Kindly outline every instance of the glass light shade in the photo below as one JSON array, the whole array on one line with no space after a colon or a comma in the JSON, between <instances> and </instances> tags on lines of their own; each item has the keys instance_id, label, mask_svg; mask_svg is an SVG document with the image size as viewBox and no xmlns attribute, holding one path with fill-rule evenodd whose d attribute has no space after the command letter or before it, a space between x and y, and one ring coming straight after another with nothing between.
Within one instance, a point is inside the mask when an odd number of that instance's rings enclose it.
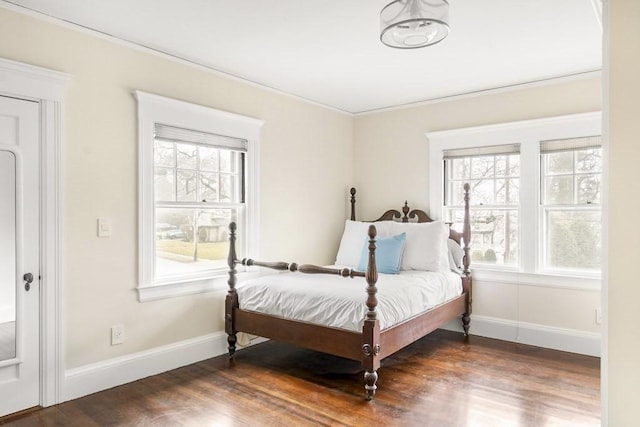
<instances>
[{"instance_id":1,"label":"glass light shade","mask_svg":"<svg viewBox=\"0 0 640 427\"><path fill-rule=\"evenodd\" d=\"M380 17L381 31L380 40L386 45L394 48L407 49L417 48L432 45L441 41L449 34L449 3L445 0L397 0L390 3L381 10Z\"/></svg>"}]
</instances>

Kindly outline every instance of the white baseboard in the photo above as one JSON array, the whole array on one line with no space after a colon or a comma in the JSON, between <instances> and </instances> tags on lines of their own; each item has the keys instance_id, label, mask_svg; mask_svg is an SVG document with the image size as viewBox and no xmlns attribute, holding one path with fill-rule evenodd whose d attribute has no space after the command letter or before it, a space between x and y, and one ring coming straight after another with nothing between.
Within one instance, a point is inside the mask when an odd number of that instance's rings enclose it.
<instances>
[{"instance_id":1,"label":"white baseboard","mask_svg":"<svg viewBox=\"0 0 640 427\"><path fill-rule=\"evenodd\" d=\"M508 341L585 355L600 357L601 351L601 334L528 323L518 322L483 316L472 316L470 326L470 335L480 336ZM459 320L446 325L443 329L462 331Z\"/></svg>"},{"instance_id":2,"label":"white baseboard","mask_svg":"<svg viewBox=\"0 0 640 427\"><path fill-rule=\"evenodd\" d=\"M227 353L227 335L223 332L215 333L133 354L75 368L66 371L61 402L74 399L174 369ZM470 334L570 352L600 357L600 334L518 322L482 316L472 316ZM445 325L444 329L462 331L458 320ZM252 340L251 345L266 341L263 337Z\"/></svg>"},{"instance_id":3,"label":"white baseboard","mask_svg":"<svg viewBox=\"0 0 640 427\"><path fill-rule=\"evenodd\" d=\"M223 331L132 354L72 369L66 370L61 402L74 399L174 369L227 353L227 336ZM262 338L252 339L252 345L266 340Z\"/></svg>"}]
</instances>

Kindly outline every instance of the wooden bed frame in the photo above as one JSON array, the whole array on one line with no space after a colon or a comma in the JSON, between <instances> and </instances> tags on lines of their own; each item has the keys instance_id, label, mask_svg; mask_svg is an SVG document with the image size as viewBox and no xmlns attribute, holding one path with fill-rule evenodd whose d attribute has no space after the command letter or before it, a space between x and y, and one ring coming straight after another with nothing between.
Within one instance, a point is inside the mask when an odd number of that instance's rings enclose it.
<instances>
[{"instance_id":1,"label":"wooden bed frame","mask_svg":"<svg viewBox=\"0 0 640 427\"><path fill-rule=\"evenodd\" d=\"M364 372L366 397L369 401L376 392L377 371L381 360L412 343L455 318L461 315L465 336L468 336L472 298L472 283L469 266L470 258L469 184L464 185L465 210L463 232L458 232L450 228L450 238L460 244L464 243L463 271L461 275L463 293L457 297L400 323L381 331L376 312L377 275L375 259L375 244L376 230L373 224L369 227L369 261L366 273L355 271L351 269L337 269L283 262L262 262L249 259L237 260L235 247L236 223L230 223L230 248L228 258L229 270L228 291L225 303L225 330L228 335L229 358L233 358L236 348L237 332L244 332L362 362ZM320 274L337 274L344 277L365 277L367 283L365 304L368 308L361 332L357 332L288 319L240 309L236 290L237 276L236 264L260 266L274 269ZM392 220L426 222L433 221L423 210L410 210L406 202L401 212L390 209L375 221ZM351 220L355 220L355 189L351 188Z\"/></svg>"}]
</instances>

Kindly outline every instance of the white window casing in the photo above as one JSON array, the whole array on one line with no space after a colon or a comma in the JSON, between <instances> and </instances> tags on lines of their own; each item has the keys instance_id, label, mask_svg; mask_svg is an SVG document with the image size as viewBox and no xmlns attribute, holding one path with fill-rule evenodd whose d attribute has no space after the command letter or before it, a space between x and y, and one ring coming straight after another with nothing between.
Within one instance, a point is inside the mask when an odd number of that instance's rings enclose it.
<instances>
[{"instance_id":1,"label":"white window casing","mask_svg":"<svg viewBox=\"0 0 640 427\"><path fill-rule=\"evenodd\" d=\"M431 210L434 217L444 218L444 189L443 160L446 152L450 157L458 153L462 156L466 156L475 151L481 153L489 147L497 152L501 151L500 146L508 150L516 144L520 146L520 186L519 209L520 230L519 237L519 264L515 266L475 266L474 275L498 275L504 279L526 276L528 282L544 286L556 282L561 282L565 286L595 289L599 288L600 274L563 273L543 271L540 270L541 220L542 210L540 206L540 151L542 141L561 140L596 136L602 133L601 112L587 113L483 126L431 132L425 134L429 143L429 189Z\"/></svg>"},{"instance_id":2,"label":"white window casing","mask_svg":"<svg viewBox=\"0 0 640 427\"><path fill-rule=\"evenodd\" d=\"M140 302L145 301L225 288L227 279L227 272L218 270L161 278L155 278L155 241L154 160L154 143L156 130L164 132L163 137L171 137L171 132L184 128L185 133L176 136L182 138L186 136L195 143L200 136L206 138L214 135L218 136L213 144L220 147L228 147L241 141L245 144L246 154L244 217L246 232L238 236L239 244L249 253L258 255L259 219L259 149L260 131L264 121L214 109L209 107L194 104L140 91L133 91L138 103L138 136L139 140L138 167L138 210L139 282L137 288ZM202 141L211 145L212 141Z\"/></svg>"}]
</instances>

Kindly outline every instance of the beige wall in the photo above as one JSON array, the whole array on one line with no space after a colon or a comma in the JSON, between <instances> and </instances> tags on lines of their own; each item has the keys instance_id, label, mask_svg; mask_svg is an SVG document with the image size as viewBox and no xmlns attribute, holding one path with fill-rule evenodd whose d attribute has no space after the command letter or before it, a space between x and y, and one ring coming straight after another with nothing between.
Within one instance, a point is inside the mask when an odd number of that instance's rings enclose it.
<instances>
[{"instance_id":1,"label":"beige wall","mask_svg":"<svg viewBox=\"0 0 640 427\"><path fill-rule=\"evenodd\" d=\"M638 105L640 93L640 3L636 0L610 0L604 4L609 6L609 18L604 21L609 30L609 38L604 47L609 56L605 60L605 71L604 89L609 98L605 100L605 124L609 126L608 241L608 275L607 334L608 342L603 367L606 395L604 411L606 425L613 427L637 426L640 419L640 406L637 401L640 370L638 359L640 352L640 330L636 324L635 310L640 300L640 285L633 279L634 267L638 261L637 252L640 239L637 217L640 210L640 170L638 163L640 156L640 109Z\"/></svg>"},{"instance_id":2,"label":"beige wall","mask_svg":"<svg viewBox=\"0 0 640 427\"><path fill-rule=\"evenodd\" d=\"M347 209L347 191L352 181L352 146L353 122L350 116L211 73L0 8L0 57L72 74L65 101L64 192L64 309L66 368L72 368L222 330L222 303L225 290L146 303L137 302L137 139L136 104L131 90L138 89L264 120L261 144L261 252L277 259L302 262L327 263L333 259ZM126 343L110 347L110 326L120 323L126 326ZM96 238L97 217L111 218L114 235L110 238Z\"/></svg>"},{"instance_id":3,"label":"beige wall","mask_svg":"<svg viewBox=\"0 0 640 427\"><path fill-rule=\"evenodd\" d=\"M364 115L356 117L354 130L355 182L360 189L358 198L359 216L363 218L371 218L394 202L399 206L407 199L411 206L428 210L429 198L429 146L424 133L459 128L549 117L568 114L601 110L600 79L593 77L576 80L562 84L548 85L481 96L470 97L458 100Z\"/></svg>"}]
</instances>

